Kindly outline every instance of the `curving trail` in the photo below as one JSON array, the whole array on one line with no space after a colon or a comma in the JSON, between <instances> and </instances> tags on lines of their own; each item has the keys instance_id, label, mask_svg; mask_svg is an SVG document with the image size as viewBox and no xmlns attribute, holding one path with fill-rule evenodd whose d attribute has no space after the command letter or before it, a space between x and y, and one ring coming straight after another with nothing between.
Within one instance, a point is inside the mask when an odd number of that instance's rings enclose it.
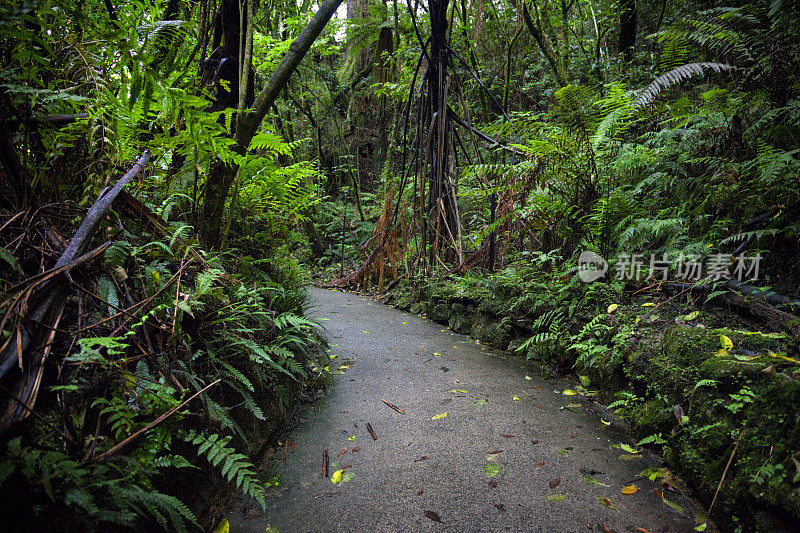
<instances>
[{"instance_id":1,"label":"curving trail","mask_svg":"<svg viewBox=\"0 0 800 533\"><path fill-rule=\"evenodd\" d=\"M586 412L590 404L583 395L565 396L562 391L575 386L558 380L526 379L524 361L486 348L439 325L355 295L312 288L315 306L309 314L323 320L336 359L330 369L350 363L318 405L306 407L303 421L287 437L296 444L284 463L281 452L269 464L270 475L281 474L281 486L269 494L267 512L254 518L242 508L231 519L231 531L264 531L268 523L283 533L295 531L514 531L573 532L602 531L601 522L614 531L687 532L694 528L694 504L684 495L665 493L667 499L683 508L685 516L670 508L654 490L662 485L637 476L641 471L661 464L646 453L620 458L625 452L609 445L632 442L624 432L602 424L598 415ZM330 453L331 473L345 465L345 482L335 485L321 474L323 449ZM621 488L635 483L639 490L633 495L622 495ZM406 412L401 415L382 402L382 397ZM365 427L369 422L379 439L373 440ZM586 482L586 475L607 486ZM434 421L432 417L446 412L447 416ZM486 454L500 451L489 461Z\"/></svg>"}]
</instances>

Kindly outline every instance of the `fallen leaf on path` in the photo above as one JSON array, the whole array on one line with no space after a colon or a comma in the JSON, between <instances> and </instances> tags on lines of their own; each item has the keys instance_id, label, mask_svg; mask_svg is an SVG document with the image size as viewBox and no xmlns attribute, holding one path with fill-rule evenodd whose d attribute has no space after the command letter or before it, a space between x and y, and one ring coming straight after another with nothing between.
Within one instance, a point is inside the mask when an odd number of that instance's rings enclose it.
<instances>
[{"instance_id":1,"label":"fallen leaf on path","mask_svg":"<svg viewBox=\"0 0 800 533\"><path fill-rule=\"evenodd\" d=\"M552 489L556 488L560 483L561 482L560 478L553 478L548 484L551 490Z\"/></svg>"},{"instance_id":2,"label":"fallen leaf on path","mask_svg":"<svg viewBox=\"0 0 800 533\"><path fill-rule=\"evenodd\" d=\"M600 526L603 532L604 533L615 533L614 531L605 524L603 523L598 523Z\"/></svg>"},{"instance_id":3,"label":"fallen leaf on path","mask_svg":"<svg viewBox=\"0 0 800 533\"><path fill-rule=\"evenodd\" d=\"M443 412L445 413L438 414L431 417L431 420L438 420L447 417L447 412Z\"/></svg>"},{"instance_id":4,"label":"fallen leaf on path","mask_svg":"<svg viewBox=\"0 0 800 533\"><path fill-rule=\"evenodd\" d=\"M569 389L567 389L563 391L563 394L566 395L570 396L578 394L573 390Z\"/></svg>"},{"instance_id":5,"label":"fallen leaf on path","mask_svg":"<svg viewBox=\"0 0 800 533\"><path fill-rule=\"evenodd\" d=\"M484 465L484 470L488 477L492 477L498 474L499 472L499 467L497 464L493 463L488 463Z\"/></svg>"},{"instance_id":6,"label":"fallen leaf on path","mask_svg":"<svg viewBox=\"0 0 800 533\"><path fill-rule=\"evenodd\" d=\"M505 434L501 433L500 436L506 438L514 438L515 436L516 435Z\"/></svg>"},{"instance_id":7,"label":"fallen leaf on path","mask_svg":"<svg viewBox=\"0 0 800 533\"><path fill-rule=\"evenodd\" d=\"M504 504L499 503L495 503L494 505L500 512L504 512L505 510Z\"/></svg>"},{"instance_id":8,"label":"fallen leaf on path","mask_svg":"<svg viewBox=\"0 0 800 533\"><path fill-rule=\"evenodd\" d=\"M468 391L463 389L454 389L450 391L451 393L464 394L468 393Z\"/></svg>"},{"instance_id":9,"label":"fallen leaf on path","mask_svg":"<svg viewBox=\"0 0 800 533\"><path fill-rule=\"evenodd\" d=\"M528 375L526 375L525 378L527 380L532 380L533 378Z\"/></svg>"},{"instance_id":10,"label":"fallen leaf on path","mask_svg":"<svg viewBox=\"0 0 800 533\"><path fill-rule=\"evenodd\" d=\"M611 422L609 421L607 421L602 418L600 418L601 423L607 426L610 426L611 424Z\"/></svg>"},{"instance_id":11,"label":"fallen leaf on path","mask_svg":"<svg viewBox=\"0 0 800 533\"><path fill-rule=\"evenodd\" d=\"M541 467L545 465L546 464L545 461L541 461L534 465L534 467Z\"/></svg>"},{"instance_id":12,"label":"fallen leaf on path","mask_svg":"<svg viewBox=\"0 0 800 533\"><path fill-rule=\"evenodd\" d=\"M360 451L362 449L359 447L355 447L351 449L351 452L356 453Z\"/></svg>"},{"instance_id":13,"label":"fallen leaf on path","mask_svg":"<svg viewBox=\"0 0 800 533\"><path fill-rule=\"evenodd\" d=\"M337 354L330 354L329 357L330 360L334 360L340 356Z\"/></svg>"},{"instance_id":14,"label":"fallen leaf on path","mask_svg":"<svg viewBox=\"0 0 800 533\"><path fill-rule=\"evenodd\" d=\"M421 489L417 492L417 496L421 496L425 490Z\"/></svg>"},{"instance_id":15,"label":"fallen leaf on path","mask_svg":"<svg viewBox=\"0 0 800 533\"><path fill-rule=\"evenodd\" d=\"M558 494L550 494L546 495L546 498L545 498L547 502L560 502L564 500L567 496L567 493L562 493Z\"/></svg>"},{"instance_id":16,"label":"fallen leaf on path","mask_svg":"<svg viewBox=\"0 0 800 533\"><path fill-rule=\"evenodd\" d=\"M353 442L357 439L356 438L355 435L351 435L353 436L348 437L348 441Z\"/></svg>"},{"instance_id":17,"label":"fallen leaf on path","mask_svg":"<svg viewBox=\"0 0 800 533\"><path fill-rule=\"evenodd\" d=\"M668 500L662 496L662 501L669 507L678 513L682 515L684 515L684 509L679 505L678 504Z\"/></svg>"},{"instance_id":18,"label":"fallen leaf on path","mask_svg":"<svg viewBox=\"0 0 800 533\"><path fill-rule=\"evenodd\" d=\"M429 510L425 510L427 511L424 511L425 516L431 520L442 524L442 520L436 512Z\"/></svg>"},{"instance_id":19,"label":"fallen leaf on path","mask_svg":"<svg viewBox=\"0 0 800 533\"><path fill-rule=\"evenodd\" d=\"M577 437L577 433L574 432L570 434L571 439L572 438L576 438Z\"/></svg>"},{"instance_id":20,"label":"fallen leaf on path","mask_svg":"<svg viewBox=\"0 0 800 533\"><path fill-rule=\"evenodd\" d=\"M370 331L364 330L363 329L363 333L367 334L371 333Z\"/></svg>"},{"instance_id":21,"label":"fallen leaf on path","mask_svg":"<svg viewBox=\"0 0 800 533\"><path fill-rule=\"evenodd\" d=\"M531 442L531 444L535 445L539 443L539 440L537 439L532 439Z\"/></svg>"},{"instance_id":22,"label":"fallen leaf on path","mask_svg":"<svg viewBox=\"0 0 800 533\"><path fill-rule=\"evenodd\" d=\"M340 456L344 454L345 452L346 454L347 448L345 447L336 455L339 456Z\"/></svg>"},{"instance_id":23,"label":"fallen leaf on path","mask_svg":"<svg viewBox=\"0 0 800 533\"><path fill-rule=\"evenodd\" d=\"M613 444L609 446L612 448L617 448L622 450L630 454L637 454L641 453L641 450L638 450L627 444L621 443L619 444Z\"/></svg>"},{"instance_id":24,"label":"fallen leaf on path","mask_svg":"<svg viewBox=\"0 0 800 533\"><path fill-rule=\"evenodd\" d=\"M494 455L501 453L502 453L503 450L492 450L494 451L490 451L489 454L496 454Z\"/></svg>"},{"instance_id":25,"label":"fallen leaf on path","mask_svg":"<svg viewBox=\"0 0 800 533\"><path fill-rule=\"evenodd\" d=\"M589 484L608 487L609 485L603 483L595 478L591 476L586 475L582 477L583 481Z\"/></svg>"},{"instance_id":26,"label":"fallen leaf on path","mask_svg":"<svg viewBox=\"0 0 800 533\"><path fill-rule=\"evenodd\" d=\"M439 368L441 369L439 370L442 370L444 372L448 372L450 368L443 366Z\"/></svg>"},{"instance_id":27,"label":"fallen leaf on path","mask_svg":"<svg viewBox=\"0 0 800 533\"><path fill-rule=\"evenodd\" d=\"M489 461L494 461L497 457L498 454L496 453L490 452L490 453L486 455L486 460Z\"/></svg>"},{"instance_id":28,"label":"fallen leaf on path","mask_svg":"<svg viewBox=\"0 0 800 533\"><path fill-rule=\"evenodd\" d=\"M536 386L532 386L530 387L527 388L534 390L540 391L544 390L540 387Z\"/></svg>"},{"instance_id":29,"label":"fallen leaf on path","mask_svg":"<svg viewBox=\"0 0 800 533\"><path fill-rule=\"evenodd\" d=\"M496 488L498 485L497 481L494 479L490 479L488 483L492 488Z\"/></svg>"},{"instance_id":30,"label":"fallen leaf on path","mask_svg":"<svg viewBox=\"0 0 800 533\"><path fill-rule=\"evenodd\" d=\"M436 352L434 352L433 355L436 356L440 356L443 354Z\"/></svg>"},{"instance_id":31,"label":"fallen leaf on path","mask_svg":"<svg viewBox=\"0 0 800 533\"><path fill-rule=\"evenodd\" d=\"M481 400L477 400L473 403L476 405L483 405L487 403L487 400L483 399L479 399Z\"/></svg>"},{"instance_id":32,"label":"fallen leaf on path","mask_svg":"<svg viewBox=\"0 0 800 533\"><path fill-rule=\"evenodd\" d=\"M563 449L557 449L556 452L557 453L562 456L565 457L569 457L569 453L567 450Z\"/></svg>"},{"instance_id":33,"label":"fallen leaf on path","mask_svg":"<svg viewBox=\"0 0 800 533\"><path fill-rule=\"evenodd\" d=\"M415 459L414 462L418 462L423 461L428 459L428 456L424 456L424 455L419 458L420 459Z\"/></svg>"},{"instance_id":34,"label":"fallen leaf on path","mask_svg":"<svg viewBox=\"0 0 800 533\"><path fill-rule=\"evenodd\" d=\"M341 468L340 470L336 470L331 476L331 480L333 484L339 484L342 480L343 475L343 471Z\"/></svg>"},{"instance_id":35,"label":"fallen leaf on path","mask_svg":"<svg viewBox=\"0 0 800 533\"><path fill-rule=\"evenodd\" d=\"M625 486L621 489L621 493L625 495L631 495L636 493L640 489L635 485L628 485L630 486Z\"/></svg>"},{"instance_id":36,"label":"fallen leaf on path","mask_svg":"<svg viewBox=\"0 0 800 533\"><path fill-rule=\"evenodd\" d=\"M520 398L518 396L514 396L513 399L513 401L520 401Z\"/></svg>"},{"instance_id":37,"label":"fallen leaf on path","mask_svg":"<svg viewBox=\"0 0 800 533\"><path fill-rule=\"evenodd\" d=\"M609 499L604 497L598 497L598 501L603 505L613 510L617 511L619 510L615 507L613 505Z\"/></svg>"}]
</instances>

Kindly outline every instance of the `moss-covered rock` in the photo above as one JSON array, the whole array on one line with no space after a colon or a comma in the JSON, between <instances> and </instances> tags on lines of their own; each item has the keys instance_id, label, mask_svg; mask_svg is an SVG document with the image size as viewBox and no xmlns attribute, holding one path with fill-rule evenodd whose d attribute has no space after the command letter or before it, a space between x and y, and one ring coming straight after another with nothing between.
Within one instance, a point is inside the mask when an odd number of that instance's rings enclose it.
<instances>
[{"instance_id":1,"label":"moss-covered rock","mask_svg":"<svg viewBox=\"0 0 800 533\"><path fill-rule=\"evenodd\" d=\"M452 313L449 319L448 324L449 326L454 332L464 334L469 334L472 327L472 316L464 312L456 312L455 309L451 309Z\"/></svg>"},{"instance_id":2,"label":"moss-covered rock","mask_svg":"<svg viewBox=\"0 0 800 533\"><path fill-rule=\"evenodd\" d=\"M678 423L672 412L672 406L668 405L661 399L653 399L645 402L637 406L633 411L631 415L631 419L642 436L646 436L660 432L667 432Z\"/></svg>"},{"instance_id":3,"label":"moss-covered rock","mask_svg":"<svg viewBox=\"0 0 800 533\"><path fill-rule=\"evenodd\" d=\"M482 343L490 345L503 350L507 348L511 339L508 331L502 326L497 318L481 312L472 323L471 334L474 337L479 339Z\"/></svg>"},{"instance_id":4,"label":"moss-covered rock","mask_svg":"<svg viewBox=\"0 0 800 533\"><path fill-rule=\"evenodd\" d=\"M447 324L450 314L450 309L446 303L439 303L428 307L427 311L427 315L429 319L435 322L443 324Z\"/></svg>"}]
</instances>

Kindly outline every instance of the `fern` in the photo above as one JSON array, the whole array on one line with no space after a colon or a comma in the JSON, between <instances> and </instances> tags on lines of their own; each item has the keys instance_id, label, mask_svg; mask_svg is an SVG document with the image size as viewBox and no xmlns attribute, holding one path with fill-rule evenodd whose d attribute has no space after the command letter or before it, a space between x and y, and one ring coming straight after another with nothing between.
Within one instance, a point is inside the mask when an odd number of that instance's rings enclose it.
<instances>
[{"instance_id":1,"label":"fern","mask_svg":"<svg viewBox=\"0 0 800 533\"><path fill-rule=\"evenodd\" d=\"M201 296L207 293L213 285L224 273L222 270L215 268L209 268L197 274L195 281L195 290L197 296Z\"/></svg>"},{"instance_id":2,"label":"fern","mask_svg":"<svg viewBox=\"0 0 800 533\"><path fill-rule=\"evenodd\" d=\"M721 63L707 62L699 62L685 64L659 76L645 88L642 91L633 106L635 110L651 105L663 90L680 83L694 76L702 76L709 70L719 73L725 71L729 71L735 68L730 65Z\"/></svg>"},{"instance_id":3,"label":"fern","mask_svg":"<svg viewBox=\"0 0 800 533\"><path fill-rule=\"evenodd\" d=\"M265 508L265 489L255 476L254 467L243 454L236 453L235 449L227 446L232 437L220 437L217 433L208 436L191 431L181 436L185 441L199 446L197 455L204 455L211 465L219 468L220 472L225 479L233 482L244 493L254 498L261 506Z\"/></svg>"},{"instance_id":4,"label":"fern","mask_svg":"<svg viewBox=\"0 0 800 533\"><path fill-rule=\"evenodd\" d=\"M701 387L713 387L719 384L719 380L709 379L703 379L698 381L695 385L693 390L696 390Z\"/></svg>"}]
</instances>

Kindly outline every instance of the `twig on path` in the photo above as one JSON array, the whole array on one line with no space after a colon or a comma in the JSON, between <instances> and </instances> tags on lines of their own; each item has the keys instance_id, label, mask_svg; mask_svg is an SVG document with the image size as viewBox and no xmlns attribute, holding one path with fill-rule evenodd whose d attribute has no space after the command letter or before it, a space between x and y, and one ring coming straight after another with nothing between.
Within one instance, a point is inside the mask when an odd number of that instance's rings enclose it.
<instances>
[{"instance_id":1,"label":"twig on path","mask_svg":"<svg viewBox=\"0 0 800 533\"><path fill-rule=\"evenodd\" d=\"M405 414L405 411L404 411L395 405L383 398L381 398L381 401L394 410L401 414Z\"/></svg>"},{"instance_id":2,"label":"twig on path","mask_svg":"<svg viewBox=\"0 0 800 533\"><path fill-rule=\"evenodd\" d=\"M323 456L322 471L321 473L322 477L328 477L328 473L329 461L328 452L329 451L325 450L323 452Z\"/></svg>"},{"instance_id":3,"label":"twig on path","mask_svg":"<svg viewBox=\"0 0 800 533\"><path fill-rule=\"evenodd\" d=\"M373 429L370 423L366 423L366 428L374 440L378 440L378 436L377 435Z\"/></svg>"}]
</instances>

